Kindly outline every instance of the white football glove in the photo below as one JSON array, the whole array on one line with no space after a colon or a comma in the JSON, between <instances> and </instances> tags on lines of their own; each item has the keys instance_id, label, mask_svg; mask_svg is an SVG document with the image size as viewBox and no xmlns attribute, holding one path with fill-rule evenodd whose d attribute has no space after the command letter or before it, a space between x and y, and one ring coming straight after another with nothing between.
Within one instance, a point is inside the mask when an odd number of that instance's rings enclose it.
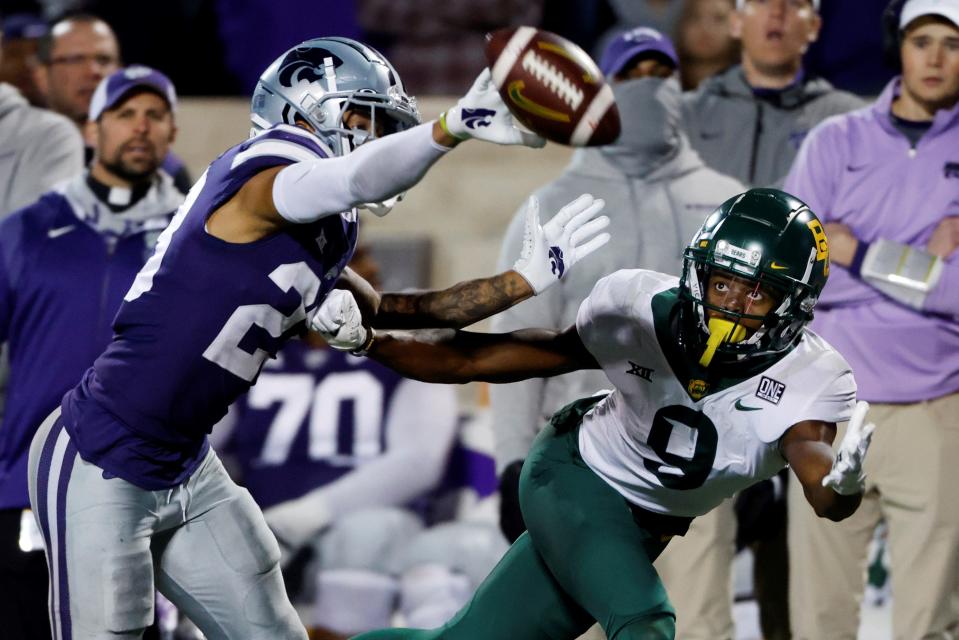
<instances>
[{"instance_id":1,"label":"white football glove","mask_svg":"<svg viewBox=\"0 0 959 640\"><path fill-rule=\"evenodd\" d=\"M865 475L862 468L865 456L875 427L873 423L863 424L869 406L867 402L859 401L856 406L847 426L845 434L841 442L831 470L822 480L822 486L831 488L840 495L849 495L862 492L864 488Z\"/></svg>"},{"instance_id":2,"label":"white football glove","mask_svg":"<svg viewBox=\"0 0 959 640\"><path fill-rule=\"evenodd\" d=\"M365 345L368 337L368 332L362 322L362 315L353 295L350 291L339 289L332 289L310 319L310 328L320 334L330 347L343 351L357 351Z\"/></svg>"},{"instance_id":3,"label":"white football glove","mask_svg":"<svg viewBox=\"0 0 959 640\"><path fill-rule=\"evenodd\" d=\"M441 127L452 136L461 140L474 138L505 145L523 145L536 148L543 147L546 142L545 138L517 127L509 110L502 100L487 68L477 77L468 93L458 101L456 105L440 116Z\"/></svg>"},{"instance_id":4,"label":"white football glove","mask_svg":"<svg viewBox=\"0 0 959 640\"><path fill-rule=\"evenodd\" d=\"M531 197L527 205L523 248L521 255L513 267L530 285L537 295L562 278L575 263L607 243L610 238L609 233L598 233L611 222L607 216L596 217L606 204L602 199L596 199L585 193L565 206L545 225L540 224L538 199Z\"/></svg>"}]
</instances>

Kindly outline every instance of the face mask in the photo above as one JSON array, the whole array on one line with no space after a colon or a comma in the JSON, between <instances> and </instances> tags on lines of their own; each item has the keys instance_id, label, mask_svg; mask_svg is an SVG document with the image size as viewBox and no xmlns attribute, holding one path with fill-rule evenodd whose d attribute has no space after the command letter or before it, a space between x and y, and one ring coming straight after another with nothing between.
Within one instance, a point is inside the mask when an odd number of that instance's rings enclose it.
<instances>
[{"instance_id":1,"label":"face mask","mask_svg":"<svg viewBox=\"0 0 959 640\"><path fill-rule=\"evenodd\" d=\"M673 156L678 144L680 112L680 88L676 78L641 78L617 83L612 86L621 119L621 135L615 143L599 148L600 152L612 163L630 177L642 177Z\"/></svg>"}]
</instances>

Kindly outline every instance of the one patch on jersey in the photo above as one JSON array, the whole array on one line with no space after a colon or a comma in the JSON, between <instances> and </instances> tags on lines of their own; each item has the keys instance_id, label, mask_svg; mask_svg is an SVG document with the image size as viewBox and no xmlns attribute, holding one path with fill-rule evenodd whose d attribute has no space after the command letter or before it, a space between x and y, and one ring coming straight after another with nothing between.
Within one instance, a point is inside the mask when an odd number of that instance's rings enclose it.
<instances>
[{"instance_id":1,"label":"one patch on jersey","mask_svg":"<svg viewBox=\"0 0 959 640\"><path fill-rule=\"evenodd\" d=\"M759 398L778 406L786 387L785 384L764 375L760 381L755 395Z\"/></svg>"}]
</instances>

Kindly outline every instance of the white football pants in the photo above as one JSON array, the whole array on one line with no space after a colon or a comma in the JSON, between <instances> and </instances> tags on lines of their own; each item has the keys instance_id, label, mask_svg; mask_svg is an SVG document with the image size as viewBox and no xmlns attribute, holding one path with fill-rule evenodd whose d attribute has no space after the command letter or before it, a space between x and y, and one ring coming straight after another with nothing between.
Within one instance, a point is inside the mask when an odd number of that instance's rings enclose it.
<instances>
[{"instance_id":1,"label":"white football pants","mask_svg":"<svg viewBox=\"0 0 959 640\"><path fill-rule=\"evenodd\" d=\"M147 491L119 478L105 479L103 469L82 460L61 423L59 408L43 423L33 441L29 461L30 500L45 540L50 577L50 611L54 639L139 638L154 618L154 588L158 589L198 626L208 639L307 639L307 635L286 595L279 567L280 548L248 492L232 482L212 448L197 470L182 484L170 490Z\"/></svg>"}]
</instances>

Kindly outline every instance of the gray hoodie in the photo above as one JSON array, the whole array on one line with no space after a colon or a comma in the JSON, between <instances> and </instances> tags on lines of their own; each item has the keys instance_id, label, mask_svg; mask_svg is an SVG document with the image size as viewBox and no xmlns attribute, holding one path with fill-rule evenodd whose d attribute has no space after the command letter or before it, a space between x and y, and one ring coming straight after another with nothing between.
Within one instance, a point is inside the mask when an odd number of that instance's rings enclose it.
<instances>
[{"instance_id":1,"label":"gray hoodie","mask_svg":"<svg viewBox=\"0 0 959 640\"><path fill-rule=\"evenodd\" d=\"M554 181L536 191L544 221L583 192L606 200L605 214L611 218L609 244L574 267L563 280L540 295L494 317L493 326L497 332L527 327L565 328L574 323L579 306L599 279L619 269L640 267L677 275L681 272L681 253L706 216L726 199L745 190L741 184L706 167L679 128L680 89L676 80L642 79L617 84L613 87L623 122L622 136L613 146L577 149L567 169ZM525 455L534 437L552 413L570 401L588 395L610 384L601 370L492 386L491 393L498 470ZM504 239L499 264L500 269L509 269L520 254L523 238L525 206L515 214Z\"/></svg>"},{"instance_id":2,"label":"gray hoodie","mask_svg":"<svg viewBox=\"0 0 959 640\"><path fill-rule=\"evenodd\" d=\"M747 83L741 67L737 65L718 75L705 80L697 90L684 94L682 108L683 126L692 145L708 165L751 186L781 186L805 136L814 126L828 117L862 107L866 103L858 96L835 89L826 80L801 76L796 83L782 90L755 90Z\"/></svg>"},{"instance_id":3,"label":"gray hoodie","mask_svg":"<svg viewBox=\"0 0 959 640\"><path fill-rule=\"evenodd\" d=\"M0 219L15 210L32 203L55 184L80 173L83 168L83 141L75 125L65 117L47 110L32 107L13 85L0 82Z\"/></svg>"}]
</instances>

